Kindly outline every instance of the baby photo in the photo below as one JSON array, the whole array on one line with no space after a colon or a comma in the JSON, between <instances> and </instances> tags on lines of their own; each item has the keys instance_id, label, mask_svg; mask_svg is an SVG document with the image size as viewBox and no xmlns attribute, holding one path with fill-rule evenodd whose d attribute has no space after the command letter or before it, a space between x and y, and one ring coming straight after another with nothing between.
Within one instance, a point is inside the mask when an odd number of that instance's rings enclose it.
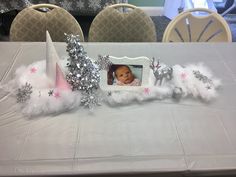
<instances>
[{"instance_id":1,"label":"baby photo","mask_svg":"<svg viewBox=\"0 0 236 177\"><path fill-rule=\"evenodd\" d=\"M142 80L142 76L143 66L141 65L112 65L109 70L107 76L107 83L108 85L127 86L141 86Z\"/></svg>"}]
</instances>

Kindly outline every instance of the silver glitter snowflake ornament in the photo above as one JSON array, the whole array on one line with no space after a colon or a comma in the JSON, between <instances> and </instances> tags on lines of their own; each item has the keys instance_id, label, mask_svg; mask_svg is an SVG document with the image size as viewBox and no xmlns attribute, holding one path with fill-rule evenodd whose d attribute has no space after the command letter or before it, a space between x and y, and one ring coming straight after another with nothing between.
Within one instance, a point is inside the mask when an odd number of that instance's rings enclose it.
<instances>
[{"instance_id":1,"label":"silver glitter snowflake ornament","mask_svg":"<svg viewBox=\"0 0 236 177\"><path fill-rule=\"evenodd\" d=\"M17 102L21 102L21 103L26 101L31 98L30 97L30 96L33 91L32 92L32 88L31 84L30 84L26 82L26 84L22 86L22 87L18 89L18 93L16 94L17 100Z\"/></svg>"},{"instance_id":2,"label":"silver glitter snowflake ornament","mask_svg":"<svg viewBox=\"0 0 236 177\"><path fill-rule=\"evenodd\" d=\"M95 62L98 66L100 70L104 70L108 71L113 63L110 61L109 55L103 56L99 55L98 58L99 59Z\"/></svg>"},{"instance_id":3,"label":"silver glitter snowflake ornament","mask_svg":"<svg viewBox=\"0 0 236 177\"><path fill-rule=\"evenodd\" d=\"M213 81L206 76L201 73L200 71L194 70L193 69L193 73L196 78L200 81L202 81L205 85L206 83L206 88L209 90L210 89L214 86Z\"/></svg>"},{"instance_id":4,"label":"silver glitter snowflake ornament","mask_svg":"<svg viewBox=\"0 0 236 177\"><path fill-rule=\"evenodd\" d=\"M183 92L182 88L180 87L176 87L173 89L172 98L174 98L176 100L180 100L182 97L184 93Z\"/></svg>"}]
</instances>

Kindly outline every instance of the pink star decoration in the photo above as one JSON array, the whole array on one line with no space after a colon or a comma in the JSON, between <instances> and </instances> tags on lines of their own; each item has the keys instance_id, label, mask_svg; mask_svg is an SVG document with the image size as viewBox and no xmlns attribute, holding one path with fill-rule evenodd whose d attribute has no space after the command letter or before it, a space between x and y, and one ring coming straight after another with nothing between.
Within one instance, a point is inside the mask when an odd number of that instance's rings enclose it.
<instances>
[{"instance_id":1,"label":"pink star decoration","mask_svg":"<svg viewBox=\"0 0 236 177\"><path fill-rule=\"evenodd\" d=\"M187 76L187 74L183 72L184 73L180 73L182 74L180 75L182 80L185 80Z\"/></svg>"},{"instance_id":2,"label":"pink star decoration","mask_svg":"<svg viewBox=\"0 0 236 177\"><path fill-rule=\"evenodd\" d=\"M60 93L57 91L56 90L53 94L53 95L55 98L59 98L60 97Z\"/></svg>"},{"instance_id":3,"label":"pink star decoration","mask_svg":"<svg viewBox=\"0 0 236 177\"><path fill-rule=\"evenodd\" d=\"M30 72L32 73L36 73L37 69L35 67L31 67Z\"/></svg>"},{"instance_id":4,"label":"pink star decoration","mask_svg":"<svg viewBox=\"0 0 236 177\"><path fill-rule=\"evenodd\" d=\"M150 89L148 88L144 88L144 92L145 94L149 94L150 93Z\"/></svg>"}]
</instances>

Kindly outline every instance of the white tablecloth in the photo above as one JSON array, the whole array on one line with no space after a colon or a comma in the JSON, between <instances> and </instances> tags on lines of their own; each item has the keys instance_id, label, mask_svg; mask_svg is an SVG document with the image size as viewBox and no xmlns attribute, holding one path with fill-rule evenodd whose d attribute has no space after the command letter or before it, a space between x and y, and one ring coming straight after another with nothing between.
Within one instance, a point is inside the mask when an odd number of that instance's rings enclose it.
<instances>
[{"instance_id":1,"label":"white tablecloth","mask_svg":"<svg viewBox=\"0 0 236 177\"><path fill-rule=\"evenodd\" d=\"M82 108L55 116L44 116L30 119L22 115L17 108L17 104L14 98L1 90L0 95L0 176L11 175L88 174L113 173L174 172L180 174L216 174L236 173L236 76L235 43L207 44L195 43L141 43L84 43L85 49L90 57L97 58L98 54L105 55L137 57L137 56L158 57L165 63L169 65L204 62L213 72L216 76L222 79L223 86L219 91L219 97L208 104L196 99L184 99L179 102L175 102L171 100L155 101L119 107L100 106L92 113ZM45 43L17 43L1 42L0 47L0 73L1 83L5 83L14 77L14 70L23 64L29 64L35 61L45 59ZM65 43L56 43L56 49L61 57L66 55Z\"/></svg>"},{"instance_id":2,"label":"white tablecloth","mask_svg":"<svg viewBox=\"0 0 236 177\"><path fill-rule=\"evenodd\" d=\"M178 8L182 7L184 11L185 10L193 8L208 8L214 11L217 11L214 5L213 0L165 0L164 9L164 15L169 18L172 19L176 17L179 14L178 9Z\"/></svg>"}]
</instances>

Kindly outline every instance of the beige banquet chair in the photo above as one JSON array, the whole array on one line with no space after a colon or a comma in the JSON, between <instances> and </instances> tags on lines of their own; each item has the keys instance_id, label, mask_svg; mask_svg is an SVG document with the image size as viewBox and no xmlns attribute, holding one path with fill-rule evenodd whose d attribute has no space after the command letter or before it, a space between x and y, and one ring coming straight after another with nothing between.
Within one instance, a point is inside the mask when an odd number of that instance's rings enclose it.
<instances>
[{"instance_id":1,"label":"beige banquet chair","mask_svg":"<svg viewBox=\"0 0 236 177\"><path fill-rule=\"evenodd\" d=\"M174 19L169 23L164 33L162 42L232 42L232 35L229 27L226 21L220 15L215 12L208 9L202 8L194 8L196 9L191 9L183 12L181 13Z\"/></svg>"},{"instance_id":2,"label":"beige banquet chair","mask_svg":"<svg viewBox=\"0 0 236 177\"><path fill-rule=\"evenodd\" d=\"M124 4L115 4L107 7L98 14L93 21L90 27L89 34L89 39L88 37L89 42L156 42L156 31L155 26L151 18L142 10L133 5L129 4ZM118 10L122 7L125 8L125 12Z\"/></svg>"},{"instance_id":3,"label":"beige banquet chair","mask_svg":"<svg viewBox=\"0 0 236 177\"><path fill-rule=\"evenodd\" d=\"M24 9L20 12L17 15L13 21L10 30L10 41L46 41L46 30L48 30L51 36L52 40L58 42L65 41L64 33L71 34L76 34L80 35L81 41L84 41L84 38L82 30L79 24L73 16L68 12L64 9L55 5L49 4L36 4L38 5L33 5Z\"/></svg>"}]
</instances>

